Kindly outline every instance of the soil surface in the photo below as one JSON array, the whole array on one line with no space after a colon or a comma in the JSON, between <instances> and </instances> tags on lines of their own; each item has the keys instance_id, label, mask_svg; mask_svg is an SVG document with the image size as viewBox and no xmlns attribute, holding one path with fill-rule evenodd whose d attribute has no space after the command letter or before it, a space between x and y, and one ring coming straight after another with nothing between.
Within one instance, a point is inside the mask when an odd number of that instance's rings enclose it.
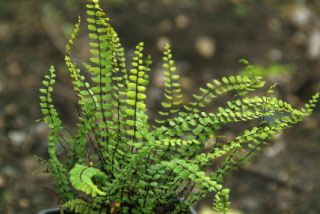
<instances>
[{"instance_id":1,"label":"soil surface","mask_svg":"<svg viewBox=\"0 0 320 214\"><path fill-rule=\"evenodd\" d=\"M155 115L162 97L161 51L167 42L171 43L186 101L193 99L190 95L210 79L239 74L243 66L237 61L242 58L259 67L259 71L268 81L265 92L274 82L278 82L275 94L299 108L316 92L320 90L320 2L316 0L304 1L287 1L264 0L260 1L240 0L160 0L154 1L140 0L102 1L102 6L107 12L126 49L126 55L131 56L135 45L141 41L145 41L145 51L153 56L153 63L148 96L149 115L152 119ZM51 179L49 175L32 173L44 167L33 159L33 155L47 158L47 142L48 128L42 123L34 122L41 117L39 105L39 90L42 78L51 64L55 64L58 74L54 97L58 112L66 125L75 124L74 98L64 62L64 47L78 15L84 15L84 2L79 3L75 0L58 1L14 0L7 2L0 0L0 168L0 213L9 214L36 214L40 209L56 207L58 202L51 190ZM235 213L256 214L299 214L303 213L314 214L320 213L320 167L320 113L318 104L313 115L291 129L282 133L251 163L242 167L230 177L226 178L226 184L231 190L232 209ZM81 30L79 39L74 49L74 57L81 62L88 56L86 30ZM212 204L212 196L209 196L194 207L201 213L215 213L204 209ZM81 28L86 28L83 22ZM309 2L304 4L296 2Z\"/></svg>"}]
</instances>

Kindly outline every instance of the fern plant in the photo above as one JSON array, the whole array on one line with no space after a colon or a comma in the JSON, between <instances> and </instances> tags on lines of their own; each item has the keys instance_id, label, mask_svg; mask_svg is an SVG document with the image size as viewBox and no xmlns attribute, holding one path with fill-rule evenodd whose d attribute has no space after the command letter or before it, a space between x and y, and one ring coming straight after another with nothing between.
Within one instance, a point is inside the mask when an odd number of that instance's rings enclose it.
<instances>
[{"instance_id":1,"label":"fern plant","mask_svg":"<svg viewBox=\"0 0 320 214\"><path fill-rule=\"evenodd\" d=\"M224 77L220 80L214 79L205 85L190 103L184 103L177 73L170 46L166 46L163 59L164 77L164 99L158 118L150 122L147 114L146 95L150 69L152 62L150 56L145 57L143 52L144 46L142 42L137 45L131 62L131 66L127 66L127 60L117 34L109 24L109 20L99 5L98 0L87 0L87 19L92 57L80 68L71 58L70 51L79 30L80 18L66 47L65 61L72 79L73 89L77 95L78 105L78 117L77 130L74 135L63 138L58 137L63 128L52 101L52 94L56 76L54 67L51 66L40 90L41 109L44 116L43 120L52 129L49 137L48 160L37 158L46 165L46 172L51 173L55 180L54 187L62 202L61 213L67 212L83 214L115 213L190 213L189 207L210 192L215 194L213 207L226 214L229 206L229 190L223 187L223 178L232 170L252 159L274 135L300 121L311 113L319 97L319 93L315 94L303 108L296 109L286 102L272 96L272 88L262 97L252 96L248 93L264 86L264 81L258 76L236 76ZM231 123L244 123L256 119L257 125L247 129L231 140L226 140L218 134L221 129ZM203 110L218 97L229 92L234 94L233 99L213 112ZM56 150L59 145L67 157L58 159ZM214 163L217 167L212 171L206 169ZM87 79L83 72L87 72L92 79ZM255 69L245 61L248 69ZM273 117L271 121L265 119Z\"/></svg>"}]
</instances>

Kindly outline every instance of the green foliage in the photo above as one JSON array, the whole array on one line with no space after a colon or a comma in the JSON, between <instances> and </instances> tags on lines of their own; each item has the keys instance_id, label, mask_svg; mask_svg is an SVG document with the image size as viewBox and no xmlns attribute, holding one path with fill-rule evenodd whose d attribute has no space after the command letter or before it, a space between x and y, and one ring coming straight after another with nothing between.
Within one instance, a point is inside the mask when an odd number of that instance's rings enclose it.
<instances>
[{"instance_id":1,"label":"green foliage","mask_svg":"<svg viewBox=\"0 0 320 214\"><path fill-rule=\"evenodd\" d=\"M70 181L72 185L73 186L78 190L82 191L85 193L94 197L98 195L106 195L103 191L99 190L97 186L94 184L92 180L93 176L96 176L105 177L105 174L99 170L95 168L89 167L82 165L76 164L72 170L70 172Z\"/></svg>"},{"instance_id":2,"label":"green foliage","mask_svg":"<svg viewBox=\"0 0 320 214\"><path fill-rule=\"evenodd\" d=\"M156 120L157 123L162 124L166 122L170 122L171 121L170 117L175 113L179 111L179 107L182 103L182 99L183 95L182 96L179 80L180 75L176 74L175 75L176 67L174 66L174 62L170 46L168 43L165 48L163 60L164 61L163 65L164 71L164 78L165 94L164 92L165 100L161 104L164 109L166 109L166 111L159 111L159 114L163 119L166 115L167 119L163 120Z\"/></svg>"},{"instance_id":3,"label":"green foliage","mask_svg":"<svg viewBox=\"0 0 320 214\"><path fill-rule=\"evenodd\" d=\"M93 209L91 208L87 202L81 199L76 199L69 201L65 203L61 206L61 213L64 214L64 210L70 210L72 212L84 214L87 214L94 213Z\"/></svg>"},{"instance_id":4,"label":"green foliage","mask_svg":"<svg viewBox=\"0 0 320 214\"><path fill-rule=\"evenodd\" d=\"M260 65L255 65L254 74L258 76L267 77L281 77L281 76L289 74L295 71L295 67L293 65L287 64L285 64L273 63L269 65L265 67L264 67ZM251 73L250 69L244 69L241 73L244 75L251 75Z\"/></svg>"},{"instance_id":5,"label":"green foliage","mask_svg":"<svg viewBox=\"0 0 320 214\"><path fill-rule=\"evenodd\" d=\"M268 90L267 96L251 96L250 93L264 86L262 79L253 75L224 77L219 80L212 80L203 87L190 103L183 103L179 81L170 47L166 46L163 59L164 77L164 100L161 104L163 108L159 113L160 119L154 120L158 126L149 126L146 102L146 91L152 58L143 56L143 42L136 45L129 72L126 68L126 58L117 34L111 26L97 0L88 0L87 8L91 58L82 66L92 79L87 79L83 72L70 57L70 51L79 30L80 18L67 45L65 61L69 71L73 87L78 99L78 116L77 133L69 138L68 142L60 140L61 123L52 101L53 84L55 83L55 69L51 67L43 82L43 86L40 90L41 109L44 116L43 120L52 129L49 138L49 161L39 159L56 180L54 184L56 193L61 197L63 203L61 213L65 210L80 214L110 213L188 213L190 206L210 192L215 194L213 205L217 210L226 213L230 205L229 198L229 190L223 187L223 177L239 166L252 159L274 135L309 116L319 98L319 93L315 94L303 109L296 109L286 102L271 96L274 85ZM235 123L243 124L250 121L256 121L256 126L244 128L243 133L228 141L219 134L223 126ZM229 92L233 94L233 99L213 112L205 112L204 108L212 104L213 100ZM56 149L59 145L68 159L63 161L58 158ZM219 165L210 174L205 168L210 166L213 160ZM244 61L247 71L255 68Z\"/></svg>"}]
</instances>

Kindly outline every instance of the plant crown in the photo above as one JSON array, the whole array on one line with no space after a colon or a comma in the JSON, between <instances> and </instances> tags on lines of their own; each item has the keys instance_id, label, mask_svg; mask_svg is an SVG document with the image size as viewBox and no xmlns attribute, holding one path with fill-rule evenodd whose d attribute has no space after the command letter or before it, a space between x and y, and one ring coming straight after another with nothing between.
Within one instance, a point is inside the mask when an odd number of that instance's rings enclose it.
<instances>
[{"instance_id":1,"label":"plant crown","mask_svg":"<svg viewBox=\"0 0 320 214\"><path fill-rule=\"evenodd\" d=\"M304 107L299 110L284 101L271 96L253 97L245 95L265 85L258 76L232 76L210 81L194 96L194 101L184 104L177 73L170 46L166 46L163 59L164 77L164 100L161 104L162 108L157 119L149 125L146 105L145 101L151 63L151 56L143 57L144 44L140 42L136 47L129 71L127 68L124 50L115 31L111 26L97 0L88 0L87 8L91 58L89 63L82 65L91 76L91 80L87 80L71 57L70 51L79 30L80 18L66 47L65 61L72 79L73 88L77 95L79 118L77 134L64 138L58 137L63 128L52 100L53 85L56 77L55 68L51 66L40 90L41 109L44 116L44 121L51 130L49 137L48 160L37 158L46 165L46 172L51 173L55 180L55 192L63 202L61 212L67 211L84 214L115 213L188 213L190 206L201 199L209 192L215 193L213 207L225 213L230 205L229 198L229 190L222 186L223 178L229 171L250 160L274 135L300 121L311 113L319 97L319 93L315 94ZM246 130L231 140L226 140L217 134L225 124L243 122L253 120L260 121L257 126ZM216 113L208 113L203 110L219 96L228 92L234 93L234 98L224 107L219 107ZM57 155L57 145L67 156L66 161L62 161ZM210 173L206 168L214 163L218 167ZM245 61L248 69L254 69ZM267 121L266 117L273 117L272 121Z\"/></svg>"}]
</instances>

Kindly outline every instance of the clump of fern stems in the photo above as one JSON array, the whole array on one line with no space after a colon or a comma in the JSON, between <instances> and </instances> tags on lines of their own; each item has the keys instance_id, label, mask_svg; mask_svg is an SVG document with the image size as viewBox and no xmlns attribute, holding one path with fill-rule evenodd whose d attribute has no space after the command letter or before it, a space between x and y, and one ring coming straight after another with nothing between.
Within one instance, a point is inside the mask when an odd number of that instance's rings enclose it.
<instances>
[{"instance_id":1,"label":"clump of fern stems","mask_svg":"<svg viewBox=\"0 0 320 214\"><path fill-rule=\"evenodd\" d=\"M55 178L54 190L62 202L61 213L68 212L83 214L112 213L189 213L189 207L204 197L209 192L214 193L213 208L225 213L230 205L229 198L229 190L223 187L223 178L232 170L252 159L274 135L300 121L305 117L310 115L319 97L319 93L315 94L303 108L295 109L289 103L272 96L272 87L265 96L249 96L251 92L265 85L260 76L236 76L224 77L219 80L214 79L201 88L198 94L193 95L194 101L185 104L170 46L166 46L163 58L164 82L164 100L161 104L162 108L157 119L150 121L147 114L146 97L152 61L150 56L145 57L143 52L144 46L143 42L137 45L129 67L118 36L99 4L98 0L87 0L87 23L89 32L91 57L88 62L83 64L83 70L72 60L70 51L79 30L80 18L66 47L65 61L72 79L73 90L77 93L78 117L77 132L65 141L58 137L63 128L52 100L53 86L55 82L55 68L51 66L40 90L41 109L44 116L43 120L51 129L48 145L49 160L39 159L46 165L46 171ZM252 120L261 121L255 126L243 131L243 133L228 141L219 136L219 130L231 123L247 122ZM233 93L233 99L213 112L203 110L218 97L229 92ZM56 151L59 144L66 155L66 162L59 159ZM219 166L211 172L206 169L214 163ZM83 72L89 72L91 79L86 79ZM273 121L267 121L266 117L273 117ZM253 68L246 61L248 68ZM205 144L208 149L204 150Z\"/></svg>"}]
</instances>

